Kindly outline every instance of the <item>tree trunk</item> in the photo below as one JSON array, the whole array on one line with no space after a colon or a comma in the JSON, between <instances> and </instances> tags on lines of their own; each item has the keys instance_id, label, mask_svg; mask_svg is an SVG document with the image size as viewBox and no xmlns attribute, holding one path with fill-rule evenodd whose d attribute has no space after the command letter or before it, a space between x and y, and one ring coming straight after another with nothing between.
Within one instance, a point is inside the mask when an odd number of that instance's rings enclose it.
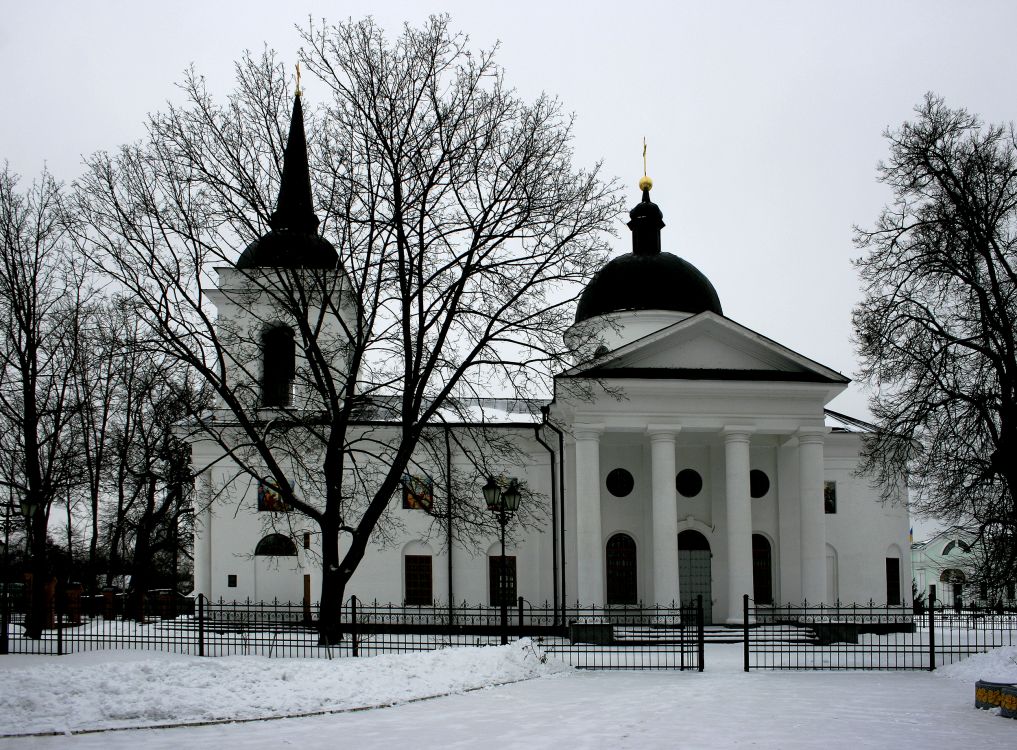
<instances>
[{"instance_id":1,"label":"tree trunk","mask_svg":"<svg viewBox=\"0 0 1017 750\"><path fill-rule=\"evenodd\" d=\"M39 640L48 621L49 608L46 587L49 577L46 543L46 535L47 523L44 511L39 507L30 521L31 529L31 552L28 564L28 569L31 575L30 602L25 621L25 637Z\"/></svg>"},{"instance_id":2,"label":"tree trunk","mask_svg":"<svg viewBox=\"0 0 1017 750\"><path fill-rule=\"evenodd\" d=\"M128 597L131 617L139 622L143 622L145 615L145 594L149 586L149 574L151 567L151 549L152 521L155 509L155 497L157 488L156 479L153 475L149 480L146 495L146 506L137 524L135 548L131 568L131 580Z\"/></svg>"},{"instance_id":3,"label":"tree trunk","mask_svg":"<svg viewBox=\"0 0 1017 750\"><path fill-rule=\"evenodd\" d=\"M332 524L322 523L322 582L319 606L319 645L326 646L338 644L343 639L340 627L343 598L348 575L343 577L339 564L339 555L338 534L336 530L327 529Z\"/></svg>"}]
</instances>

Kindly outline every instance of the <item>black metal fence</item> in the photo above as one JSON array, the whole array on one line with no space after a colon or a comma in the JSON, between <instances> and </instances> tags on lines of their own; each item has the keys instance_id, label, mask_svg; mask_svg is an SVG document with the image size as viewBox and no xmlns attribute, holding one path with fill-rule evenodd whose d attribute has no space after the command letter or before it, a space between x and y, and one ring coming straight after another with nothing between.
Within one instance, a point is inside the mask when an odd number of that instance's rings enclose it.
<instances>
[{"instance_id":1,"label":"black metal fence","mask_svg":"<svg viewBox=\"0 0 1017 750\"><path fill-rule=\"evenodd\" d=\"M793 670L928 670L999 647L1017 645L1017 614L984 611L956 613L952 607L935 606L915 612L911 607L868 604L810 605L806 604L760 605L744 596L744 669Z\"/></svg>"},{"instance_id":2,"label":"black metal fence","mask_svg":"<svg viewBox=\"0 0 1017 750\"><path fill-rule=\"evenodd\" d=\"M87 606L70 613L58 605L52 627L45 628L38 640L24 637L24 611L4 599L0 653L61 654L104 649L145 649L204 656L247 655L294 658L299 657L336 658L419 651L456 646L490 645L528 637L545 652L582 669L673 669L702 671L704 664L702 600L678 607L629 607L557 609L549 605L535 606L520 598L503 628L499 608L480 606L411 606L366 604L353 597L342 607L338 643L321 645L316 606L282 603L210 601L201 595L193 598L173 599L132 618L117 610L96 613Z\"/></svg>"}]
</instances>

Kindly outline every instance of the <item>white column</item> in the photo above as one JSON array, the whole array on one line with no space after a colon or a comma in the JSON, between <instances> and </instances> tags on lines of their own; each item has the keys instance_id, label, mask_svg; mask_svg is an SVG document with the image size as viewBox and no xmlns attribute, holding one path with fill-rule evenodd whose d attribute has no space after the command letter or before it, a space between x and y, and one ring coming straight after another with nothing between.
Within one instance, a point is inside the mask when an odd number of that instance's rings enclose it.
<instances>
[{"instance_id":1,"label":"white column","mask_svg":"<svg viewBox=\"0 0 1017 750\"><path fill-rule=\"evenodd\" d=\"M749 476L750 468L750 437L755 428L739 426L724 427L727 531L728 554L727 567L728 589L728 608L726 624L739 624L743 623L743 594L752 594L753 581L751 540L752 526Z\"/></svg>"},{"instance_id":2,"label":"white column","mask_svg":"<svg viewBox=\"0 0 1017 750\"><path fill-rule=\"evenodd\" d=\"M653 573L653 595L656 603L663 606L681 603L678 583L677 526L677 503L675 483L676 468L675 451L676 435L681 426L664 426L649 425L648 430L651 444Z\"/></svg>"},{"instance_id":3,"label":"white column","mask_svg":"<svg viewBox=\"0 0 1017 750\"><path fill-rule=\"evenodd\" d=\"M577 426L574 431L576 443L576 511L577 573L577 597L581 606L603 606L605 602L605 591L604 580L605 574L604 545L602 537L600 477L600 436L603 428L592 426Z\"/></svg>"},{"instance_id":4,"label":"white column","mask_svg":"<svg viewBox=\"0 0 1017 750\"><path fill-rule=\"evenodd\" d=\"M823 445L825 428L803 428L798 431L799 484L801 525L801 550L802 598L810 604L818 604L826 599L827 574L826 569L826 543L824 497L824 458Z\"/></svg>"}]
</instances>

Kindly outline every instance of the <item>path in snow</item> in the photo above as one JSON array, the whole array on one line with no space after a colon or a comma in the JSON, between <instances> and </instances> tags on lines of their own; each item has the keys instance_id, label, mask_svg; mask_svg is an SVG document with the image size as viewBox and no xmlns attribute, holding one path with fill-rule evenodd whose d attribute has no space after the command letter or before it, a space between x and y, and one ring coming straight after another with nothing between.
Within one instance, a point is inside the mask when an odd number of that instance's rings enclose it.
<instances>
[{"instance_id":1,"label":"path in snow","mask_svg":"<svg viewBox=\"0 0 1017 750\"><path fill-rule=\"evenodd\" d=\"M808 748L1013 747L1017 742L1017 722L972 709L974 686L966 672L978 671L978 661L970 661L949 680L949 674L903 673L741 672L739 646L711 646L705 673L647 672L581 672L526 681L470 693L364 712L245 724L0 741L0 748L93 748L200 749L265 748L471 748L480 743L501 748L725 748L729 747ZM997 661L1002 653L973 658Z\"/></svg>"}]
</instances>

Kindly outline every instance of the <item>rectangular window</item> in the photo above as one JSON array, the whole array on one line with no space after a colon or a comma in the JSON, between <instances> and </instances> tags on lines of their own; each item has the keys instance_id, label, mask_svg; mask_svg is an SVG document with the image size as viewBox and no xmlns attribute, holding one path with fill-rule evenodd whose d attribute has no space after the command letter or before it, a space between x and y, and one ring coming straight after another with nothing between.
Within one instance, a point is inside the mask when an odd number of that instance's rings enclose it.
<instances>
[{"instance_id":1,"label":"rectangular window","mask_svg":"<svg viewBox=\"0 0 1017 750\"><path fill-rule=\"evenodd\" d=\"M306 531L303 535L303 545L304 549L310 549L311 545L311 534Z\"/></svg>"},{"instance_id":2,"label":"rectangular window","mask_svg":"<svg viewBox=\"0 0 1017 750\"><path fill-rule=\"evenodd\" d=\"M257 497L258 509L259 512L289 512L290 508L283 500L277 484L271 480L266 480L258 483Z\"/></svg>"},{"instance_id":3,"label":"rectangular window","mask_svg":"<svg viewBox=\"0 0 1017 750\"><path fill-rule=\"evenodd\" d=\"M423 605L429 605L433 603L432 583L432 557L428 555L406 555L404 559L405 573L405 604L418 606Z\"/></svg>"},{"instance_id":4,"label":"rectangular window","mask_svg":"<svg viewBox=\"0 0 1017 750\"><path fill-rule=\"evenodd\" d=\"M489 580L490 602L492 606L501 606L503 600L509 606L514 606L517 598L516 575L516 556L508 556L504 558L505 562L504 581L502 581L502 570L501 563L503 558L499 556L490 556L489 561Z\"/></svg>"},{"instance_id":5,"label":"rectangular window","mask_svg":"<svg viewBox=\"0 0 1017 750\"><path fill-rule=\"evenodd\" d=\"M227 586L231 588L237 587L237 574L228 574L227 579Z\"/></svg>"},{"instance_id":6,"label":"rectangular window","mask_svg":"<svg viewBox=\"0 0 1017 750\"><path fill-rule=\"evenodd\" d=\"M824 508L826 514L837 514L837 500L836 481L826 481L824 484Z\"/></svg>"},{"instance_id":7,"label":"rectangular window","mask_svg":"<svg viewBox=\"0 0 1017 750\"><path fill-rule=\"evenodd\" d=\"M426 511L430 511L433 499L433 481L427 476L422 477L405 474L402 480L402 508L407 509L418 509Z\"/></svg>"},{"instance_id":8,"label":"rectangular window","mask_svg":"<svg viewBox=\"0 0 1017 750\"><path fill-rule=\"evenodd\" d=\"M901 605L900 571L900 560L897 558L885 558L886 570L887 605Z\"/></svg>"}]
</instances>

